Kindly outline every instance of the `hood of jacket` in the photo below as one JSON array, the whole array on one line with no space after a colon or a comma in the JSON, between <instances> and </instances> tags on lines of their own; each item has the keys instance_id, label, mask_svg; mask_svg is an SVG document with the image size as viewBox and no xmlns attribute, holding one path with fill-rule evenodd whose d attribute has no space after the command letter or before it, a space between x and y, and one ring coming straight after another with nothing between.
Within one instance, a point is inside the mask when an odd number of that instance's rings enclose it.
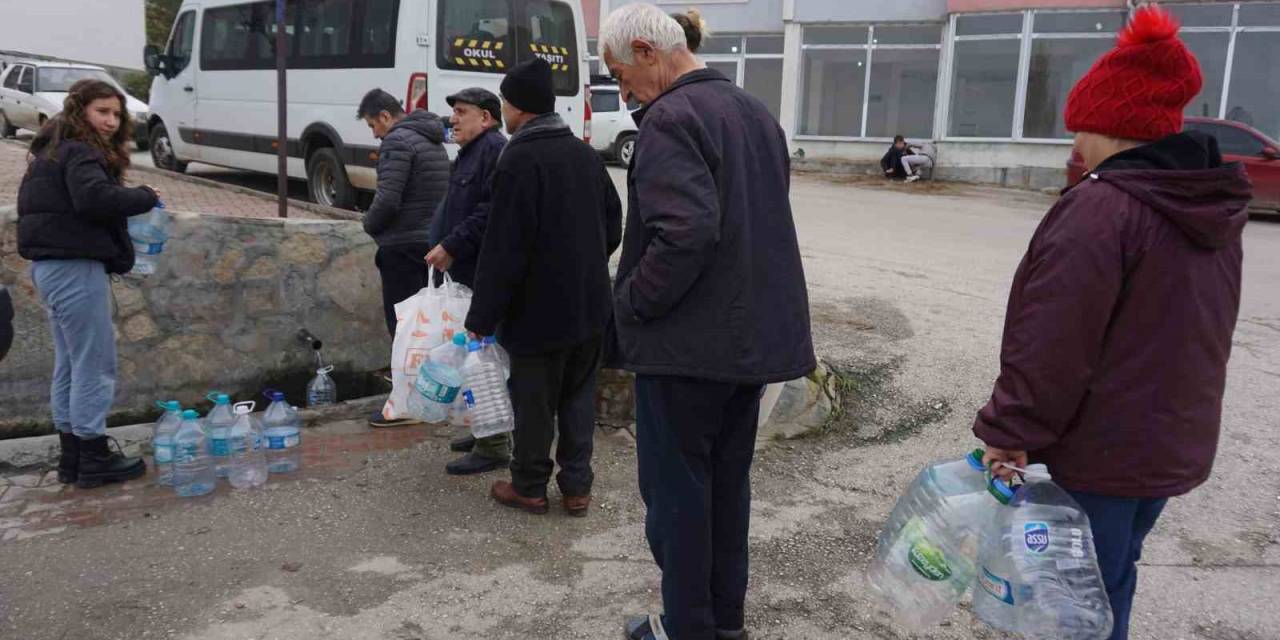
<instances>
[{"instance_id":1,"label":"hood of jacket","mask_svg":"<svg viewBox=\"0 0 1280 640\"><path fill-rule=\"evenodd\" d=\"M1241 163L1223 163L1216 139L1199 132L1183 132L1113 155L1091 172L1090 177L1110 184L1148 205L1168 219L1196 244L1207 249L1222 249L1240 236L1247 221L1247 209L1252 196L1252 186Z\"/></svg>"},{"instance_id":2,"label":"hood of jacket","mask_svg":"<svg viewBox=\"0 0 1280 640\"><path fill-rule=\"evenodd\" d=\"M407 115L393 126L390 131L404 128L423 136L433 143L442 144L445 139L445 131L440 117L429 111L423 110L418 110Z\"/></svg>"}]
</instances>

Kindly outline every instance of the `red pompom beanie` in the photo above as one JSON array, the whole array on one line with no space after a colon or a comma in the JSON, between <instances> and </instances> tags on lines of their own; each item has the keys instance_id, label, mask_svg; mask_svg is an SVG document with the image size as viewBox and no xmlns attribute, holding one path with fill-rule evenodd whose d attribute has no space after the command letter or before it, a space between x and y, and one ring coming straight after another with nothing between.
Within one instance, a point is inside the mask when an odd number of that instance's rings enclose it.
<instances>
[{"instance_id":1,"label":"red pompom beanie","mask_svg":"<svg viewBox=\"0 0 1280 640\"><path fill-rule=\"evenodd\" d=\"M1111 137L1144 141L1156 140L1182 131L1184 107L1201 91L1203 80L1198 62L1177 36L1180 23L1172 16L1154 4L1137 9L1130 22L1118 35L1116 47L1101 57L1070 92L1065 109L1065 124L1068 131L1097 133Z\"/></svg>"}]
</instances>

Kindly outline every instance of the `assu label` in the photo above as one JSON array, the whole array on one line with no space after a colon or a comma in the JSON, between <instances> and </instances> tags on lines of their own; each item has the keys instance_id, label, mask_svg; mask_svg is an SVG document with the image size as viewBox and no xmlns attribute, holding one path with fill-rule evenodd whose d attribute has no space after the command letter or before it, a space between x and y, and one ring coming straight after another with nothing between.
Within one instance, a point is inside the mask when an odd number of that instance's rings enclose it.
<instances>
[{"instance_id":1,"label":"assu label","mask_svg":"<svg viewBox=\"0 0 1280 640\"><path fill-rule=\"evenodd\" d=\"M1029 522L1024 525L1024 542L1026 549L1030 552L1038 554L1043 554L1048 550L1050 542L1050 530L1046 522Z\"/></svg>"}]
</instances>

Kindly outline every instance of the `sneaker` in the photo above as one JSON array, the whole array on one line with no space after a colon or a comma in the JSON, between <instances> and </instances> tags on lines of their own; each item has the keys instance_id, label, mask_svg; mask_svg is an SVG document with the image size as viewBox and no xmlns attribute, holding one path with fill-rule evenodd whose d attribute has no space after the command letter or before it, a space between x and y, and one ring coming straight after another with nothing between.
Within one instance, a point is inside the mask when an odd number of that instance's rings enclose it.
<instances>
[{"instance_id":1,"label":"sneaker","mask_svg":"<svg viewBox=\"0 0 1280 640\"><path fill-rule=\"evenodd\" d=\"M381 410L377 410L368 418L368 423L371 427L380 428L410 426L424 423L420 420L412 418L390 419L384 417Z\"/></svg>"},{"instance_id":2,"label":"sneaker","mask_svg":"<svg viewBox=\"0 0 1280 640\"><path fill-rule=\"evenodd\" d=\"M660 615L642 615L630 617L624 622L624 631L626 640L671 640L666 632Z\"/></svg>"},{"instance_id":3,"label":"sneaker","mask_svg":"<svg viewBox=\"0 0 1280 640\"><path fill-rule=\"evenodd\" d=\"M918 175L911 175L904 180L908 183L914 182L919 180L922 178Z\"/></svg>"}]
</instances>

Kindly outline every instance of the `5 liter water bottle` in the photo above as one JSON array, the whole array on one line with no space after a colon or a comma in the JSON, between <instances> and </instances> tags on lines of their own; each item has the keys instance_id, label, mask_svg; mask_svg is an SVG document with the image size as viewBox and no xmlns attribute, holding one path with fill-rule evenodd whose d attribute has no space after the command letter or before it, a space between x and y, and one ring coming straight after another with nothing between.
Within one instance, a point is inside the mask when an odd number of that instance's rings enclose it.
<instances>
[{"instance_id":1,"label":"5 liter water bottle","mask_svg":"<svg viewBox=\"0 0 1280 640\"><path fill-rule=\"evenodd\" d=\"M1087 514L1067 493L1053 482L1045 464L1028 465L1021 486L1008 506L1000 509L983 533L979 559L981 567L973 602L973 612L990 626L1003 631L1019 633L1030 639L1078 640L1104 638L1110 634L1113 618L1098 564Z\"/></svg>"},{"instance_id":2,"label":"5 liter water bottle","mask_svg":"<svg viewBox=\"0 0 1280 640\"><path fill-rule=\"evenodd\" d=\"M154 425L152 442L153 452L153 463L156 470L156 481L159 486L173 486L174 435L177 431L182 419L182 410L178 401L171 400L163 402L157 401L156 405L165 411Z\"/></svg>"},{"instance_id":3,"label":"5 liter water bottle","mask_svg":"<svg viewBox=\"0 0 1280 640\"><path fill-rule=\"evenodd\" d=\"M267 443L266 456L269 472L274 473L285 473L297 470L301 465L301 422L295 408L288 404L282 392L267 390L263 395L272 401L263 415L263 433Z\"/></svg>"},{"instance_id":4,"label":"5 liter water bottle","mask_svg":"<svg viewBox=\"0 0 1280 640\"><path fill-rule=\"evenodd\" d=\"M982 462L983 451L975 450L963 459L931 463L920 472L896 504L879 537L877 554L868 574L868 580L875 594L888 604L896 619L907 626L922 630L935 626L943 621L970 587L976 574L975 560L982 522L990 519L1000 502L1007 502L1010 494L1003 484L992 484Z\"/></svg>"},{"instance_id":5,"label":"5 liter water bottle","mask_svg":"<svg viewBox=\"0 0 1280 640\"><path fill-rule=\"evenodd\" d=\"M197 412L193 410L185 410L182 415L182 420L174 437L173 483L176 494L182 497L193 497L208 494L215 489L216 479L213 463L209 453L207 439Z\"/></svg>"},{"instance_id":6,"label":"5 liter water bottle","mask_svg":"<svg viewBox=\"0 0 1280 640\"><path fill-rule=\"evenodd\" d=\"M498 344L495 336L484 337L482 343L486 353L492 353L492 357L496 358L502 366L505 378L509 380L511 375L511 362L509 354Z\"/></svg>"},{"instance_id":7,"label":"5 liter water bottle","mask_svg":"<svg viewBox=\"0 0 1280 640\"><path fill-rule=\"evenodd\" d=\"M311 408L335 404L337 396L336 386L332 378L328 375L335 368L332 364L316 370L316 376L312 378L307 387L307 406Z\"/></svg>"},{"instance_id":8,"label":"5 liter water bottle","mask_svg":"<svg viewBox=\"0 0 1280 640\"><path fill-rule=\"evenodd\" d=\"M501 364L491 351L487 356L482 350L482 342L472 341L469 345L464 367L464 375L468 391L466 399L472 434L477 439L514 431L514 419L511 401Z\"/></svg>"},{"instance_id":9,"label":"5 liter water bottle","mask_svg":"<svg viewBox=\"0 0 1280 640\"><path fill-rule=\"evenodd\" d=\"M453 341L440 344L431 350L428 359L421 365L418 376L414 383L414 389L408 400L408 409L411 414L429 423L443 422L447 419L451 406L455 403L463 383L462 366L465 361L466 350Z\"/></svg>"},{"instance_id":10,"label":"5 liter water bottle","mask_svg":"<svg viewBox=\"0 0 1280 640\"><path fill-rule=\"evenodd\" d=\"M229 477L230 467L230 449L229 444L230 430L236 420L227 394L212 392L205 397L214 403L214 407L206 417L204 422L209 440L209 448L215 464L216 477L223 478Z\"/></svg>"},{"instance_id":11,"label":"5 liter water bottle","mask_svg":"<svg viewBox=\"0 0 1280 640\"><path fill-rule=\"evenodd\" d=\"M236 421L231 429L229 441L230 443L231 469L228 482L236 489L250 489L264 486L268 477L268 469L265 454L266 445L262 430L257 420L252 414L256 403L250 401L234 404Z\"/></svg>"},{"instance_id":12,"label":"5 liter water bottle","mask_svg":"<svg viewBox=\"0 0 1280 640\"><path fill-rule=\"evenodd\" d=\"M128 218L128 231L135 253L135 264L130 273L140 275L150 275L156 272L156 261L168 237L167 230L169 219L162 202L158 202L150 213Z\"/></svg>"}]
</instances>

